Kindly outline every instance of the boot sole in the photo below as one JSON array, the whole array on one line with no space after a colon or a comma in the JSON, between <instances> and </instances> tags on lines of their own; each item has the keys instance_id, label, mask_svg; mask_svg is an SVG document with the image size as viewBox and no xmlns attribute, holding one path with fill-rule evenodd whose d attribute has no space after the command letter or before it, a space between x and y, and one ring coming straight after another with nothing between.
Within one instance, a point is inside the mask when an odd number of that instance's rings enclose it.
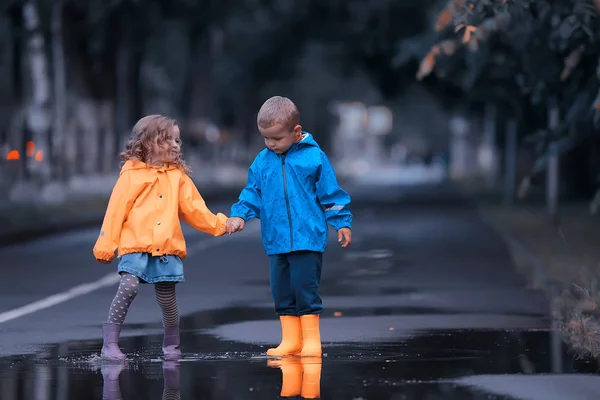
<instances>
[{"instance_id":1,"label":"boot sole","mask_svg":"<svg viewBox=\"0 0 600 400\"><path fill-rule=\"evenodd\" d=\"M268 358L269 357L273 358L288 357L298 356L300 355L300 351L296 352L283 354L266 354Z\"/></svg>"},{"instance_id":2,"label":"boot sole","mask_svg":"<svg viewBox=\"0 0 600 400\"><path fill-rule=\"evenodd\" d=\"M101 357L102 360L107 361L124 362L126 359L126 355L125 355L122 357L109 356L101 353L100 357Z\"/></svg>"}]
</instances>

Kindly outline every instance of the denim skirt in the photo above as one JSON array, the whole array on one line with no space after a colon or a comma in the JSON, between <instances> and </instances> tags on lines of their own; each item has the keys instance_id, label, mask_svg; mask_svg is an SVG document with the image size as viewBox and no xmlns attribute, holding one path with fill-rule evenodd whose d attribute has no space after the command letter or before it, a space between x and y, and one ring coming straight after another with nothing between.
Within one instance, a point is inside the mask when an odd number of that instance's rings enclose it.
<instances>
[{"instance_id":1,"label":"denim skirt","mask_svg":"<svg viewBox=\"0 0 600 400\"><path fill-rule=\"evenodd\" d=\"M140 252L138 253L132 253L121 256L118 266L118 273L130 273L140 278L140 283L175 282L184 282L183 264L180 257L173 255L153 256L149 253Z\"/></svg>"}]
</instances>

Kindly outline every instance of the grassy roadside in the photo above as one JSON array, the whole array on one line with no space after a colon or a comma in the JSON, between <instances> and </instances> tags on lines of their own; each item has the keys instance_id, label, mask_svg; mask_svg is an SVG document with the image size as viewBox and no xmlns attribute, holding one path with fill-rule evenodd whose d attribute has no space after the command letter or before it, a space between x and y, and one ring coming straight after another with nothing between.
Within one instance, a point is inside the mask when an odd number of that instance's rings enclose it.
<instances>
[{"instance_id":1,"label":"grassy roadside","mask_svg":"<svg viewBox=\"0 0 600 400\"><path fill-rule=\"evenodd\" d=\"M543 204L532 202L517 202L512 206L502 205L501 194L486 190L476 185L460 185L463 191L475 200L483 217L505 238L519 272L526 276L533 287L545 290L552 302L553 313L566 342L582 357L600 357L600 216L590 214L587 202L573 202L560 205L558 221L554 221L549 217Z\"/></svg>"}]
</instances>

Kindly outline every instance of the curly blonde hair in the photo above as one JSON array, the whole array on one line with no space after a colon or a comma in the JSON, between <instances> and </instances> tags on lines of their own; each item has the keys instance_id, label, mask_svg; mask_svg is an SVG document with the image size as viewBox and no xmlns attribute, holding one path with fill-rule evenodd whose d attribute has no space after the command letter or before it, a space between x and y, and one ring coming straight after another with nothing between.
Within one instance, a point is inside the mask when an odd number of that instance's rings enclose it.
<instances>
[{"instance_id":1,"label":"curly blonde hair","mask_svg":"<svg viewBox=\"0 0 600 400\"><path fill-rule=\"evenodd\" d=\"M145 163L149 163L155 147L164 145L168 136L172 135L175 128L178 127L178 123L173 119L160 115L150 115L142 118L134 125L129 139L126 145L126 150L119 155L124 163L129 160L137 160ZM175 160L172 164L187 174L191 174L191 170L184 160L181 151Z\"/></svg>"}]
</instances>

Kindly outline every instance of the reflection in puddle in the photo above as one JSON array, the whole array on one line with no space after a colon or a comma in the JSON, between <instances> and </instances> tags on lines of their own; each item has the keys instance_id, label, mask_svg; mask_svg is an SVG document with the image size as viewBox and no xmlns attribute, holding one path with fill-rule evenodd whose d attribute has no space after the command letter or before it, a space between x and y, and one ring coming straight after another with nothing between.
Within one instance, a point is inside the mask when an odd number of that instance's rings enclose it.
<instances>
[{"instance_id":1,"label":"reflection in puddle","mask_svg":"<svg viewBox=\"0 0 600 400\"><path fill-rule=\"evenodd\" d=\"M322 363L321 358L306 358L292 357L266 361L269 368L277 368L281 370L281 382L280 397L299 397L303 399L320 399L320 387ZM100 367L103 380L102 391L102 400L125 400L121 390L120 377L122 372L125 368L125 364L107 364ZM181 395L180 390L180 364L175 362L162 362L163 382L162 400L179 400Z\"/></svg>"},{"instance_id":2,"label":"reflection in puddle","mask_svg":"<svg viewBox=\"0 0 600 400\"><path fill-rule=\"evenodd\" d=\"M121 390L120 379L120 375L124 368L124 364L110 364L101 366L101 372L103 380L102 393L102 400L124 400ZM180 400L180 367L178 363L170 362L165 362L163 365L163 383L162 400Z\"/></svg>"},{"instance_id":3,"label":"reflection in puddle","mask_svg":"<svg viewBox=\"0 0 600 400\"><path fill-rule=\"evenodd\" d=\"M182 336L183 361L165 364L160 358L160 336L124 338L123 345L130 356L124 367L113 365L102 365L96 355L102 342L73 342L50 348L44 355L0 359L0 396L1 400L149 399L277 399L282 397L339 399L419 399L426 398L453 399L526 399L515 394L504 397L488 384L479 384L478 376L513 376L525 381L521 386L533 391L540 381L536 378L552 372L563 373L561 383L569 390L569 373L577 373L579 377L598 373L599 364L578 359L567 353L557 360L552 353L552 340L548 331L473 331L423 332L406 340L388 343L348 343L324 344L325 355L322 360L292 358L269 360L264 356L265 346L222 341L210 336L187 331Z\"/></svg>"},{"instance_id":4,"label":"reflection in puddle","mask_svg":"<svg viewBox=\"0 0 600 400\"><path fill-rule=\"evenodd\" d=\"M282 397L295 397L299 396L304 399L313 399L320 398L320 386L322 366L322 359L309 357L289 357L276 360L269 360L267 363L268 367L279 368L282 374L282 381L280 395Z\"/></svg>"}]
</instances>

